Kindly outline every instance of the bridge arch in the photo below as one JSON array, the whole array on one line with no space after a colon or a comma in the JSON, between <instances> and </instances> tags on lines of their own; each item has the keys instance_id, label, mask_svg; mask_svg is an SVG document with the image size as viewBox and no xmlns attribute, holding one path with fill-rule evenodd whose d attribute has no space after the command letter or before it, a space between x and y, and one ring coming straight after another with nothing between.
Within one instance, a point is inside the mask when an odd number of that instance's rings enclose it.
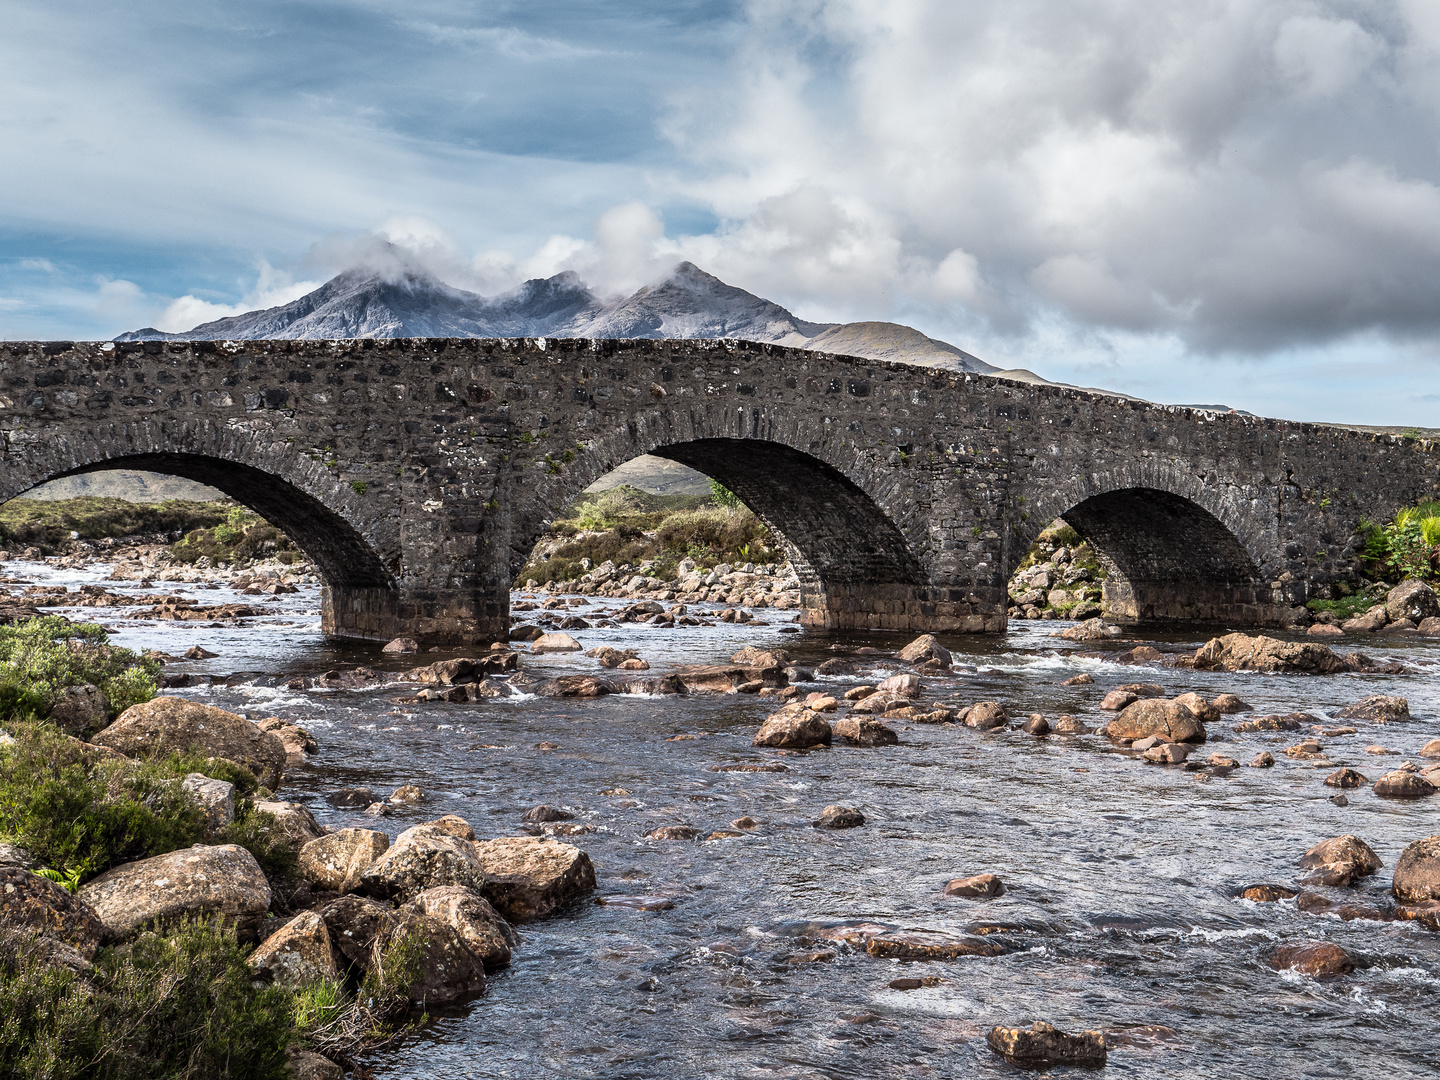
<instances>
[{"instance_id":1,"label":"bridge arch","mask_svg":"<svg viewBox=\"0 0 1440 1080\"><path fill-rule=\"evenodd\" d=\"M1239 505L1241 493L1193 476L1152 468L1139 477L1132 472L1080 475L1037 500L1029 509L1008 555L1011 572L1046 524L1061 517L1089 543L1106 569L1105 600L1111 618L1120 622L1215 622L1254 623L1275 621L1276 613L1268 584L1277 545L1258 528L1255 507Z\"/></svg>"}]
</instances>

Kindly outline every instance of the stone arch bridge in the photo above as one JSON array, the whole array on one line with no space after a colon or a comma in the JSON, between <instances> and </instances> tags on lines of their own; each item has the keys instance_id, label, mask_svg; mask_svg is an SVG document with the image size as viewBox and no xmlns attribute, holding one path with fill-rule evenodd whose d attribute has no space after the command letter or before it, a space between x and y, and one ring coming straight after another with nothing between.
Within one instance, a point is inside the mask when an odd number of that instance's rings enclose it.
<instances>
[{"instance_id":1,"label":"stone arch bridge","mask_svg":"<svg viewBox=\"0 0 1440 1080\"><path fill-rule=\"evenodd\" d=\"M1440 453L1428 442L1314 425L1156 405L1097 393L737 341L534 339L405 339L397 340L0 344L0 501L57 477L120 466L187 476L219 488L283 528L314 559L327 583L323 627L335 636L381 640L405 633L427 643L483 643L506 636L510 584L548 521L587 485L623 461L649 452L693 466L732 489L781 536L801 573L803 622L819 627L984 632L1004 630L1008 576L1043 526L1062 514L1109 563L1111 609L1127 619L1277 623L1322 588L1351 575L1356 524L1440 492Z\"/></svg>"}]
</instances>

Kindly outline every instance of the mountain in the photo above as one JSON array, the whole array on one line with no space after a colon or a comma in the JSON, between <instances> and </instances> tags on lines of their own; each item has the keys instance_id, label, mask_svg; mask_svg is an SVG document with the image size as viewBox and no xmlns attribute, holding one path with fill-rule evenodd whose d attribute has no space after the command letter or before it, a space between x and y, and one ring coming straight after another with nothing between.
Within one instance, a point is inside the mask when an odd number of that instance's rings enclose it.
<instances>
[{"instance_id":1,"label":"mountain","mask_svg":"<svg viewBox=\"0 0 1440 1080\"><path fill-rule=\"evenodd\" d=\"M165 333L150 327L121 335L114 340L217 340L448 337L734 338L975 372L994 372L996 368L952 345L932 339L905 325L880 322L838 324L806 322L777 304L730 285L684 261L663 281L619 300L602 301L572 272L526 282L512 291L490 297L454 288L418 271L408 271L395 280L368 270L348 270L290 304L205 323L183 333Z\"/></svg>"}]
</instances>

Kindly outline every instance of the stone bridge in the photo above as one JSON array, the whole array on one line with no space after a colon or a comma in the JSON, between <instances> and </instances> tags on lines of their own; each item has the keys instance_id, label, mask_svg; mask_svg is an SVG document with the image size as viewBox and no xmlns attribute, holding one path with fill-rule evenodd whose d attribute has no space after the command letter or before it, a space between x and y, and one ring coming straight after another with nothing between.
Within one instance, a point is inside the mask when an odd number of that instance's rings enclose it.
<instances>
[{"instance_id":1,"label":"stone bridge","mask_svg":"<svg viewBox=\"0 0 1440 1080\"><path fill-rule=\"evenodd\" d=\"M1006 627L1006 581L1040 529L1061 515L1093 544L1112 572L1108 600L1122 619L1272 624L1353 571L1356 526L1440 491L1440 454L1429 442L1314 425L1156 405L1097 393L737 341L533 339L412 339L400 340L0 344L0 501L57 477L116 467L154 469L214 485L284 529L313 559L325 579L324 628L335 636L381 640L405 633L427 643L482 643L506 637L510 583L549 520L591 482L627 459L650 452L697 468L734 491L783 539L801 576L803 622L819 627L998 633Z\"/></svg>"}]
</instances>

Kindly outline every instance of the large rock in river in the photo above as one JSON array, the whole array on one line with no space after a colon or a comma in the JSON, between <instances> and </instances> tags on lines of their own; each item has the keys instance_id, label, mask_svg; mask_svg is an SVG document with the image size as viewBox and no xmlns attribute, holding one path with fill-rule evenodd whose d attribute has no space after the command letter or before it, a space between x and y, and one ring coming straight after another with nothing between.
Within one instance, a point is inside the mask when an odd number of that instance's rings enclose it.
<instances>
[{"instance_id":1,"label":"large rock in river","mask_svg":"<svg viewBox=\"0 0 1440 1080\"><path fill-rule=\"evenodd\" d=\"M1390 590L1386 597L1385 608L1391 621L1408 619L1417 624L1428 618L1440 616L1440 599L1429 585L1409 578Z\"/></svg>"},{"instance_id":2,"label":"large rock in river","mask_svg":"<svg viewBox=\"0 0 1440 1080\"><path fill-rule=\"evenodd\" d=\"M56 883L16 865L0 865L0 928L31 932L66 944L77 950L87 961L93 958L102 937L102 924L89 905Z\"/></svg>"},{"instance_id":3,"label":"large rock in river","mask_svg":"<svg viewBox=\"0 0 1440 1080\"><path fill-rule=\"evenodd\" d=\"M360 889L370 895L405 902L427 889L447 885L484 889L486 876L472 841L450 834L431 824L423 824L402 832L391 847L360 873Z\"/></svg>"},{"instance_id":4,"label":"large rock in river","mask_svg":"<svg viewBox=\"0 0 1440 1080\"><path fill-rule=\"evenodd\" d=\"M361 886L363 874L391 847L388 835L378 831L352 828L325 835L306 843L299 852L298 868L304 878L323 889L342 893L356 890Z\"/></svg>"},{"instance_id":5,"label":"large rock in river","mask_svg":"<svg viewBox=\"0 0 1440 1080\"><path fill-rule=\"evenodd\" d=\"M1440 836L1431 836L1415 841L1406 847L1396 863L1392 881L1393 894L1398 900L1414 902L1440 901Z\"/></svg>"},{"instance_id":6,"label":"large rock in river","mask_svg":"<svg viewBox=\"0 0 1440 1080\"><path fill-rule=\"evenodd\" d=\"M424 891L406 905L404 909L437 919L452 927L482 959L487 971L508 965L512 956L512 949L518 945L518 936L513 928L484 897L474 890L455 886L444 886Z\"/></svg>"},{"instance_id":7,"label":"large rock in river","mask_svg":"<svg viewBox=\"0 0 1440 1080\"><path fill-rule=\"evenodd\" d=\"M175 697L157 697L151 701L131 706L110 725L93 737L93 743L133 757L149 757L179 752L226 759L247 767L262 785L274 789L279 785L287 759L286 749L281 740L241 716L210 705Z\"/></svg>"},{"instance_id":8,"label":"large rock in river","mask_svg":"<svg viewBox=\"0 0 1440 1080\"><path fill-rule=\"evenodd\" d=\"M263 872L249 851L235 845L197 846L115 867L82 886L77 896L92 908L102 924L106 940L119 940L151 924L166 924L194 916L220 915L244 936L251 937L271 902L271 891Z\"/></svg>"},{"instance_id":9,"label":"large rock in river","mask_svg":"<svg viewBox=\"0 0 1440 1080\"><path fill-rule=\"evenodd\" d=\"M820 745L828 745L832 742L833 734L830 723L820 714L800 704L786 706L766 719L753 739L753 745L780 748L799 749Z\"/></svg>"},{"instance_id":10,"label":"large rock in river","mask_svg":"<svg viewBox=\"0 0 1440 1080\"><path fill-rule=\"evenodd\" d=\"M911 664L919 664L934 661L947 668L952 665L952 653L937 641L939 640L932 634L924 634L906 645L898 654L898 659Z\"/></svg>"},{"instance_id":11,"label":"large rock in river","mask_svg":"<svg viewBox=\"0 0 1440 1080\"><path fill-rule=\"evenodd\" d=\"M1372 695L1355 704L1342 708L1333 714L1336 719L1353 720L1363 720L1380 723L1407 721L1411 718L1407 699L1403 697L1384 695Z\"/></svg>"},{"instance_id":12,"label":"large rock in river","mask_svg":"<svg viewBox=\"0 0 1440 1080\"><path fill-rule=\"evenodd\" d=\"M486 989L485 967L483 959L457 929L442 918L426 914L410 906L398 909L370 898L354 895L337 898L319 911L329 929L332 943L345 961L368 973L376 966L389 946L404 938L420 946L419 980L405 989L411 1000L435 1005L476 996Z\"/></svg>"},{"instance_id":13,"label":"large rock in river","mask_svg":"<svg viewBox=\"0 0 1440 1080\"><path fill-rule=\"evenodd\" d=\"M578 848L547 838L525 837L504 837L471 844L486 879L479 888L499 912L511 921L530 921L548 916L576 897L593 892L596 882L594 868L587 854Z\"/></svg>"},{"instance_id":14,"label":"large rock in river","mask_svg":"<svg viewBox=\"0 0 1440 1080\"><path fill-rule=\"evenodd\" d=\"M1091 1066L1103 1066L1108 1058L1104 1033L1099 1030L1086 1030L1073 1035L1058 1030L1048 1023L1036 1021L1029 1029L995 1026L987 1035L987 1043L992 1051L1010 1060L1031 1065L1068 1064Z\"/></svg>"},{"instance_id":15,"label":"large rock in river","mask_svg":"<svg viewBox=\"0 0 1440 1080\"><path fill-rule=\"evenodd\" d=\"M1280 673L1330 674L1351 670L1344 660L1327 647L1314 642L1288 642L1264 636L1252 636L1241 633L1232 633L1210 640L1195 653L1194 666L1197 670L1254 671Z\"/></svg>"},{"instance_id":16,"label":"large rock in river","mask_svg":"<svg viewBox=\"0 0 1440 1080\"><path fill-rule=\"evenodd\" d=\"M1123 741L1134 741L1155 735L1167 741L1203 743L1206 739L1206 731L1202 722L1183 704L1175 700L1149 698L1135 701L1120 712L1118 716L1107 724L1104 731L1108 737Z\"/></svg>"},{"instance_id":17,"label":"large rock in river","mask_svg":"<svg viewBox=\"0 0 1440 1080\"><path fill-rule=\"evenodd\" d=\"M1359 879L1376 873L1382 866L1381 860L1367 843L1352 833L1319 842L1311 847L1299 860L1298 866L1315 871L1304 879L1304 883L1337 886L1351 885Z\"/></svg>"}]
</instances>

